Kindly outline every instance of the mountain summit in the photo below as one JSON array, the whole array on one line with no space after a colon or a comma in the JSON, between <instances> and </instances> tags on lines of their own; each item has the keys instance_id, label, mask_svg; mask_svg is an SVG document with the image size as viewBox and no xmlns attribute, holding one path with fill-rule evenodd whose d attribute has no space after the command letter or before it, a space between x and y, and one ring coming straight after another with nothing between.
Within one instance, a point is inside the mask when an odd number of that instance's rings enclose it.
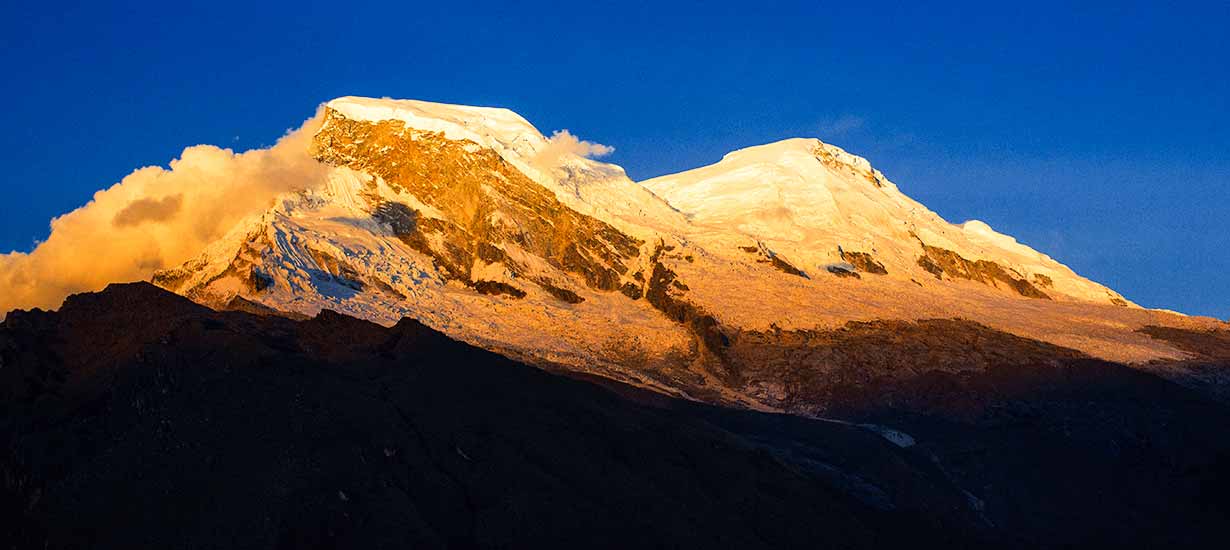
<instances>
[{"instance_id":1,"label":"mountain summit","mask_svg":"<svg viewBox=\"0 0 1230 550\"><path fill-rule=\"evenodd\" d=\"M860 271L923 280L963 279L1002 288L1030 298L1089 301L1094 303L1128 305L1122 296L1071 271L1067 267L976 221L954 226L906 195L866 160L815 139L792 139L728 153L718 164L642 182L647 187L690 216L699 225L751 237L809 266L823 265L828 270Z\"/></svg>"},{"instance_id":2,"label":"mountain summit","mask_svg":"<svg viewBox=\"0 0 1230 550\"><path fill-rule=\"evenodd\" d=\"M322 123L311 139L310 154L329 169L326 185L282 195L269 210L242 222L198 257L153 276L155 284L216 308L243 308L307 317L327 308L390 326L409 316L449 335L544 367L578 370L689 397L767 409L815 412L830 406L831 396L813 386L784 384L781 373L757 370L775 358L846 336L853 323L872 333L912 331L951 348L954 364L977 365L990 355L1021 349L1022 338L1060 351L1118 361L1182 360L1191 353L1139 331L1144 327L1213 328L1217 322L1139 308L1114 291L1078 275L1062 264L977 221L953 225L906 195L866 160L815 139L794 139L732 152L715 165L635 183L617 166L598 162L544 134L511 110L408 101L344 97L326 103ZM875 368L890 371L923 359L890 353ZM830 357L790 363L801 370L842 362ZM955 319L953 326L926 323Z\"/></svg>"}]
</instances>

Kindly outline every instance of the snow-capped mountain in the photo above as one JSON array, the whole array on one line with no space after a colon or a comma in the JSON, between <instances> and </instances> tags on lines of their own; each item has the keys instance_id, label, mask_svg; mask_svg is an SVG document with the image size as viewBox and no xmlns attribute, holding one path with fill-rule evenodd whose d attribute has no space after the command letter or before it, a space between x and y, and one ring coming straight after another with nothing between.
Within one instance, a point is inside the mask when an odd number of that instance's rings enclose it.
<instances>
[{"instance_id":1,"label":"snow-capped mountain","mask_svg":"<svg viewBox=\"0 0 1230 550\"><path fill-rule=\"evenodd\" d=\"M331 169L326 186L284 195L267 211L244 221L193 260L155 275L154 283L214 307L269 310L309 316L328 308L390 325L406 315L460 339L548 367L581 370L675 393L757 407L811 409L779 374L752 369L856 325L882 332L917 326L954 347L966 363L975 364L997 349L980 347L1004 332L1112 360L1135 361L1184 357L1184 351L1136 331L1145 325L1200 326L1206 321L1136 307L1111 289L1079 276L1062 264L977 221L953 225L904 194L866 160L815 139L796 139L735 151L713 165L636 184L617 166L588 159L556 145L520 116L504 109L347 97L329 101L310 153ZM964 318L957 327L908 324L916 320Z\"/></svg>"},{"instance_id":2,"label":"snow-capped mountain","mask_svg":"<svg viewBox=\"0 0 1230 550\"><path fill-rule=\"evenodd\" d=\"M904 194L866 160L815 139L792 139L732 152L714 165L642 182L648 188L691 217L696 224L720 234L733 232L751 237L810 269L822 268L840 273L864 272L918 280L952 278L976 281L1029 297L1126 305L1126 301L1114 291L1077 275L1067 267L976 220L955 226Z\"/></svg>"}]
</instances>

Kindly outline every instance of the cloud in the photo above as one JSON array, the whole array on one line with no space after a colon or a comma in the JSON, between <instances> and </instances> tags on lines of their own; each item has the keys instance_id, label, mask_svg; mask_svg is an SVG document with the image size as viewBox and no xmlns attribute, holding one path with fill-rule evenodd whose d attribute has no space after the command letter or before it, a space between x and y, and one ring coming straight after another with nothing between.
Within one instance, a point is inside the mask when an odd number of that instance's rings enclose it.
<instances>
[{"instance_id":1,"label":"cloud","mask_svg":"<svg viewBox=\"0 0 1230 550\"><path fill-rule=\"evenodd\" d=\"M585 157L598 157L605 156L614 152L614 147L582 140L573 135L566 129L554 131L552 136L548 139L549 147L553 147L565 152Z\"/></svg>"},{"instance_id":2,"label":"cloud","mask_svg":"<svg viewBox=\"0 0 1230 550\"><path fill-rule=\"evenodd\" d=\"M866 121L861 117L845 114L832 120L820 123L819 129L821 140L841 137L864 127Z\"/></svg>"},{"instance_id":3,"label":"cloud","mask_svg":"<svg viewBox=\"0 0 1230 550\"><path fill-rule=\"evenodd\" d=\"M195 256L246 217L266 210L280 193L316 186L324 182L328 168L310 157L307 147L321 120L320 112L297 129L289 132L271 147L238 153L210 145L189 146L167 167L147 167L136 170L109 188L95 193L90 203L52 220L50 236L27 253L17 252L0 255L0 314L16 308L56 308L68 294L102 289L107 283L148 279L156 269L175 266Z\"/></svg>"},{"instance_id":4,"label":"cloud","mask_svg":"<svg viewBox=\"0 0 1230 550\"><path fill-rule=\"evenodd\" d=\"M533 162L541 168L550 169L559 166L560 162L567 157L572 155L589 158L609 155L615 151L614 147L579 139L566 129L554 131L551 137L547 139L547 146L536 154Z\"/></svg>"},{"instance_id":5,"label":"cloud","mask_svg":"<svg viewBox=\"0 0 1230 550\"><path fill-rule=\"evenodd\" d=\"M122 227L136 225L149 221L156 222L163 222L169 220L178 213L181 208L184 194L180 193L159 199L149 198L143 198L132 201L115 215L112 222L115 227Z\"/></svg>"}]
</instances>

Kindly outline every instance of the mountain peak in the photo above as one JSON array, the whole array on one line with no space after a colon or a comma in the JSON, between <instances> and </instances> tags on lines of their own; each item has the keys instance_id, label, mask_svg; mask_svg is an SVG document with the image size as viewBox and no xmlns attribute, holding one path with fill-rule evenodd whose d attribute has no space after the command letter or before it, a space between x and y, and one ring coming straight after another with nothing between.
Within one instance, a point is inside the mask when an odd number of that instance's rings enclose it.
<instances>
[{"instance_id":1,"label":"mountain peak","mask_svg":"<svg viewBox=\"0 0 1230 550\"><path fill-rule=\"evenodd\" d=\"M795 137L735 150L725 154L718 164L728 166L740 166L761 163L776 164L780 165L795 162L803 162L810 167L818 160L823 164L833 167L843 167L861 174L876 174L870 162L865 158L849 153L838 146L826 143L817 138L809 138Z\"/></svg>"},{"instance_id":2,"label":"mountain peak","mask_svg":"<svg viewBox=\"0 0 1230 550\"><path fill-rule=\"evenodd\" d=\"M514 131L538 133L532 124L515 112L506 108L460 105L407 99L371 98L355 96L344 96L328 101L325 106L340 113L349 119L376 122L387 120L400 120L415 128L426 129L434 125L442 131L470 128L489 127Z\"/></svg>"},{"instance_id":3,"label":"mountain peak","mask_svg":"<svg viewBox=\"0 0 1230 550\"><path fill-rule=\"evenodd\" d=\"M533 125L513 111L505 108L468 106L415 100L378 99L352 96L345 96L325 103L326 109L349 120L365 122L399 121L409 128L430 132L440 132L448 140L468 140L480 146L492 149L511 162L521 161L528 163L548 146L548 141ZM326 117L326 128L330 120Z\"/></svg>"},{"instance_id":4,"label":"mountain peak","mask_svg":"<svg viewBox=\"0 0 1230 550\"><path fill-rule=\"evenodd\" d=\"M758 145L737 149L729 152L724 155L721 162L746 162L756 160L763 160L794 153L807 154L818 146L823 145L822 141L816 138L794 137Z\"/></svg>"},{"instance_id":5,"label":"mountain peak","mask_svg":"<svg viewBox=\"0 0 1230 550\"><path fill-rule=\"evenodd\" d=\"M626 232L647 236L643 226L673 227L683 223L682 216L658 198L628 178L622 167L589 159L592 154L603 154L612 148L582 140L564 130L557 131L550 139L517 113L505 108L467 106L415 100L378 99L348 96L326 102L325 122L317 133L317 137L331 133L336 125L349 123L374 124L392 121L412 130L425 133L440 133L448 142L471 142L465 147L472 153L487 149L495 153L524 176L555 194L557 199L574 210L607 218ZM404 138L399 128L395 133Z\"/></svg>"},{"instance_id":6,"label":"mountain peak","mask_svg":"<svg viewBox=\"0 0 1230 550\"><path fill-rule=\"evenodd\" d=\"M926 280L971 280L1027 297L1132 305L1115 292L1080 276L1060 263L977 220L955 225L905 194L866 159L815 138L794 138L732 151L712 165L644 181L644 185L700 225L742 234L803 270L816 269L845 273L855 266L851 259L872 261L873 269L917 283Z\"/></svg>"},{"instance_id":7,"label":"mountain peak","mask_svg":"<svg viewBox=\"0 0 1230 550\"><path fill-rule=\"evenodd\" d=\"M756 191L742 188L747 184L761 192L780 193L803 192L816 195L822 205L842 198L831 195L853 190L861 194L875 189L896 190L894 186L865 159L815 138L790 138L783 140L739 149L726 154L715 164L679 173L646 180L641 183L687 213L690 207L711 199L721 201L724 194L731 193L742 195ZM743 204L733 204L742 211L755 210L757 200ZM815 201L798 198L805 203Z\"/></svg>"}]
</instances>

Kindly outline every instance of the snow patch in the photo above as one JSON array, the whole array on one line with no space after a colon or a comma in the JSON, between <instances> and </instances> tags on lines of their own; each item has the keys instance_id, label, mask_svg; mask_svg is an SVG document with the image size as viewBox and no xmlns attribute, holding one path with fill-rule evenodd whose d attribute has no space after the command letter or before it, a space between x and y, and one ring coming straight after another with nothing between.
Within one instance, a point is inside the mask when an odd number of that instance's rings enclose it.
<instances>
[{"instance_id":1,"label":"snow patch","mask_svg":"<svg viewBox=\"0 0 1230 550\"><path fill-rule=\"evenodd\" d=\"M904 448L912 447L916 444L916 440L908 434L900 431L879 425L873 424L859 424L858 426L874 432L899 447Z\"/></svg>"}]
</instances>

